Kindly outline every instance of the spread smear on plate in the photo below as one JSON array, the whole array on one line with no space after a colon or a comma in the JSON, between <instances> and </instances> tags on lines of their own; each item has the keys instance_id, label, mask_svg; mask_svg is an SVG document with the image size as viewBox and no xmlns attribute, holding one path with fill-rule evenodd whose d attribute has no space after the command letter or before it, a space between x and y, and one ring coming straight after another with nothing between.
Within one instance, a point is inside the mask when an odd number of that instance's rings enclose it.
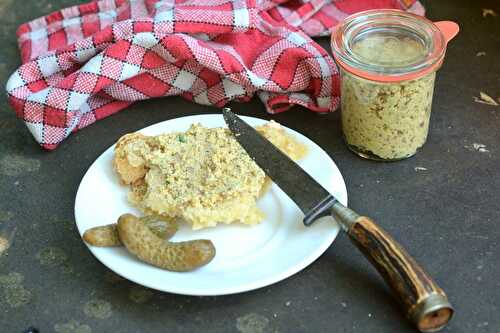
<instances>
[{"instance_id":1,"label":"spread smear on plate","mask_svg":"<svg viewBox=\"0 0 500 333\"><path fill-rule=\"evenodd\" d=\"M114 166L124 184L130 184L129 201L146 214L156 214L190 223L194 230L214 226L218 223L232 223L236 222L252 225L261 222L265 216L257 207L256 202L266 183L266 177L264 173L239 145L229 130L224 128L206 128L199 124L194 124L185 132L168 133L155 136L145 136L139 133L128 134L119 139L115 149ZM287 134L278 123L272 121L256 128L263 135L285 153L293 159L300 159L306 155L306 147Z\"/></svg>"}]
</instances>

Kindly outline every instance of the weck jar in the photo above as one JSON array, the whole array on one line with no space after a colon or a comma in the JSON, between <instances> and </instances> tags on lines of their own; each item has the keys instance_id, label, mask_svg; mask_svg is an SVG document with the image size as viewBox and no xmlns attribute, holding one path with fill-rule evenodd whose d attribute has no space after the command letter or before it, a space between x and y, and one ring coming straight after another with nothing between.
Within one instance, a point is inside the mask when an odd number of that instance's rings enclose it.
<instances>
[{"instance_id":1,"label":"weck jar","mask_svg":"<svg viewBox=\"0 0 500 333\"><path fill-rule=\"evenodd\" d=\"M458 24L448 21L433 23L424 17L397 10L370 10L347 17L333 32L331 42L334 57L340 68L341 80L341 117L344 140L352 151L363 157L376 160L389 161L400 160L414 155L425 144L428 132L436 72L442 64L447 44L458 32Z\"/></svg>"}]
</instances>

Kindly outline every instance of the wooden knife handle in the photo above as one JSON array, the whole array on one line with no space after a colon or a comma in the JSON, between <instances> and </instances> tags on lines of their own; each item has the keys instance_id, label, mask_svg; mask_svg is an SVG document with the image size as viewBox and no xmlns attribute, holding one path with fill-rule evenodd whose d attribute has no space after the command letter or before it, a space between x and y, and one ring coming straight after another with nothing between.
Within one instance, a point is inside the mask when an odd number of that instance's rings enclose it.
<instances>
[{"instance_id":1,"label":"wooden knife handle","mask_svg":"<svg viewBox=\"0 0 500 333\"><path fill-rule=\"evenodd\" d=\"M403 306L406 316L423 332L435 332L446 326L452 316L454 311L444 292L424 271L399 243L392 238L389 234L368 217L358 215L348 208L341 205L341 208L351 212L343 215L345 221L342 221L342 214L338 214L334 206L333 212L348 234L353 243L358 247L369 261L373 264L391 288L396 296Z\"/></svg>"}]
</instances>

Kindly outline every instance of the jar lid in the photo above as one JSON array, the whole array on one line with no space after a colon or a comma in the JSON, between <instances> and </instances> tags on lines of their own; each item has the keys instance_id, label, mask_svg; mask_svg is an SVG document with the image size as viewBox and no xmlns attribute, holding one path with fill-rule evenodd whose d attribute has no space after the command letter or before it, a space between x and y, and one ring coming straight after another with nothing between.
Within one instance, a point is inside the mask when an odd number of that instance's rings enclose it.
<instances>
[{"instance_id":1,"label":"jar lid","mask_svg":"<svg viewBox=\"0 0 500 333\"><path fill-rule=\"evenodd\" d=\"M394 82L416 78L436 70L441 65L446 49L446 43L458 33L458 24L451 22L439 22L435 24L424 17L398 10L385 9L387 10L371 10L357 13L346 18L335 30L332 34L331 44L335 60L344 69L358 76L371 80L385 82ZM440 24L444 26L444 32L440 29Z\"/></svg>"}]
</instances>

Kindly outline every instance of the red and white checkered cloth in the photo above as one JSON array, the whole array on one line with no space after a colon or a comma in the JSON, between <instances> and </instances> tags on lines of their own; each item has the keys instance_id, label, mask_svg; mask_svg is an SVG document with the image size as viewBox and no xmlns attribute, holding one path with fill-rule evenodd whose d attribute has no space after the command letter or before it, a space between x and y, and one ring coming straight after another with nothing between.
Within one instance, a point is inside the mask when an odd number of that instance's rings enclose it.
<instances>
[{"instance_id":1,"label":"red and white checkered cloth","mask_svg":"<svg viewBox=\"0 0 500 333\"><path fill-rule=\"evenodd\" d=\"M53 149L71 133L120 110L136 101L156 97L178 95L200 104L222 106L232 100L247 101L256 93L263 102L270 113L288 110L294 103L319 112L335 111L339 102L339 75L332 58L308 36L327 35L330 28L346 16L357 11L374 8L399 8L423 14L423 7L415 0L292 0L204 0L102 0L64 9L22 25L17 30L23 65L10 77L6 87L11 105L24 121L36 140L44 148Z\"/></svg>"}]
</instances>

